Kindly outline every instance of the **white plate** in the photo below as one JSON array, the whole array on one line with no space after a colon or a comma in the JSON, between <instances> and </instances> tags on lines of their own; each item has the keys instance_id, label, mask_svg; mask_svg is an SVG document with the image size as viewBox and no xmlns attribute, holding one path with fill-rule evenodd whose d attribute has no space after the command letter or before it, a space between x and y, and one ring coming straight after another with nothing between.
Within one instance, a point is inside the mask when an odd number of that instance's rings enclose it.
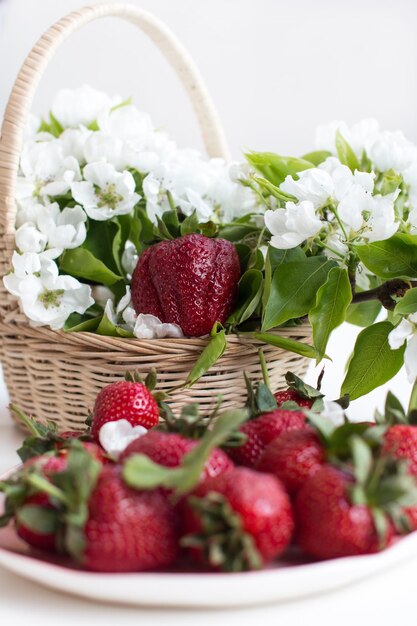
<instances>
[{"instance_id":1,"label":"white plate","mask_svg":"<svg viewBox=\"0 0 417 626\"><path fill-rule=\"evenodd\" d=\"M99 574L72 568L59 558L46 559L34 553L18 538L12 528L0 529L0 565L13 573L55 590L98 601L140 606L165 607L209 607L213 608L254 605L295 599L308 595L324 593L364 579L411 558L417 557L417 532L406 536L384 551L377 554L310 563L303 562L296 554L268 569L257 572L230 574L186 572L117 574Z\"/></svg>"}]
</instances>

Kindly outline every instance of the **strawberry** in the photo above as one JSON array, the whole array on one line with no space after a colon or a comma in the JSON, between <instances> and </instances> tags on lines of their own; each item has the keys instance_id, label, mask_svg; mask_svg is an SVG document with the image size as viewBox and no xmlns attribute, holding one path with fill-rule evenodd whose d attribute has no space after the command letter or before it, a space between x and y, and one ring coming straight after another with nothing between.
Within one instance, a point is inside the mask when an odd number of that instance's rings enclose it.
<instances>
[{"instance_id":1,"label":"strawberry","mask_svg":"<svg viewBox=\"0 0 417 626\"><path fill-rule=\"evenodd\" d=\"M127 486L121 478L120 468L116 466L104 466L88 502L88 518L84 528L85 548L77 557L85 567L91 570L105 572L124 572L154 569L173 564L178 556L179 520L174 508L163 493L159 489L139 492Z\"/></svg>"},{"instance_id":2,"label":"strawberry","mask_svg":"<svg viewBox=\"0 0 417 626\"><path fill-rule=\"evenodd\" d=\"M394 424L388 428L384 435L382 449L385 454L389 454L396 459L403 459L408 461L408 467L409 471L412 475L417 476L417 426L405 424Z\"/></svg>"},{"instance_id":3,"label":"strawberry","mask_svg":"<svg viewBox=\"0 0 417 626\"><path fill-rule=\"evenodd\" d=\"M287 372L285 377L288 387L287 389L278 391L273 394L279 407L287 402L295 403L302 408L311 408L315 401L320 400L323 396L319 389L317 389L308 385L297 376L291 372ZM319 380L318 388L320 385L320 378Z\"/></svg>"},{"instance_id":4,"label":"strawberry","mask_svg":"<svg viewBox=\"0 0 417 626\"><path fill-rule=\"evenodd\" d=\"M321 468L308 479L298 494L295 507L297 528L296 542L307 554L322 559L370 553L379 551L380 543L371 510L366 504L352 504L349 497L349 489L354 483L353 477L345 474L333 467L326 465ZM392 537L391 531L387 543Z\"/></svg>"},{"instance_id":5,"label":"strawberry","mask_svg":"<svg viewBox=\"0 0 417 626\"><path fill-rule=\"evenodd\" d=\"M233 309L236 299L240 270L239 259L234 245L229 241L219 238L212 239L199 234L191 234L168 241L162 241L148 248L140 257L132 277L131 288L133 305L137 313L153 314L162 321L179 325L186 336L201 336L209 334L215 322L224 323Z\"/></svg>"},{"instance_id":6,"label":"strawberry","mask_svg":"<svg viewBox=\"0 0 417 626\"><path fill-rule=\"evenodd\" d=\"M266 446L256 466L256 470L275 474L277 478L281 480L289 493L294 496L303 485L306 479L325 463L326 461L336 463L350 459L351 455L350 439L355 435L362 437L370 443L372 439L368 434L369 424L364 422L352 423L347 422L339 426L335 426L328 418L317 413L309 412L309 416L304 429L288 430L272 441Z\"/></svg>"},{"instance_id":7,"label":"strawberry","mask_svg":"<svg viewBox=\"0 0 417 626\"><path fill-rule=\"evenodd\" d=\"M308 398L304 398L296 391L292 389L288 388L288 389L278 391L273 394L277 402L278 406L280 406L286 402L295 402L299 406L303 408L312 408L313 400Z\"/></svg>"},{"instance_id":8,"label":"strawberry","mask_svg":"<svg viewBox=\"0 0 417 626\"><path fill-rule=\"evenodd\" d=\"M417 505L417 490L414 479L406 473L405 464L379 454L374 459L370 448L363 438L356 435L350 439L353 464L340 469L326 464L310 475L298 493L295 503L297 534L296 540L301 548L311 556L324 559L376 552L390 543L398 532L404 532L404 507Z\"/></svg>"},{"instance_id":9,"label":"strawberry","mask_svg":"<svg viewBox=\"0 0 417 626\"><path fill-rule=\"evenodd\" d=\"M250 467L255 467L258 463L265 449L269 443L286 432L298 430L307 428L306 416L301 412L279 409L275 410L250 420L241 426L240 431L247 436L247 441L241 446L227 448L227 452L232 459L238 464Z\"/></svg>"},{"instance_id":10,"label":"strawberry","mask_svg":"<svg viewBox=\"0 0 417 626\"><path fill-rule=\"evenodd\" d=\"M291 430L284 433L279 437L275 439L267 446L256 467L257 471L272 473L282 481L289 494L293 495L302 487L306 479L321 467L325 461L325 453L323 445L315 431L310 428L299 430Z\"/></svg>"},{"instance_id":11,"label":"strawberry","mask_svg":"<svg viewBox=\"0 0 417 626\"><path fill-rule=\"evenodd\" d=\"M30 545L36 548L52 552L56 550L57 546L57 534L59 526L57 511L57 505L47 493L38 492L22 498L15 510L15 523L17 534ZM43 477L49 480L53 474L64 470L67 465L67 459L63 456L44 456L30 459L25 465L25 469L29 467L38 469ZM42 523L36 526L36 518L42 510Z\"/></svg>"},{"instance_id":12,"label":"strawberry","mask_svg":"<svg viewBox=\"0 0 417 626\"><path fill-rule=\"evenodd\" d=\"M248 468L235 468L214 478L208 479L196 487L192 495L188 497L184 514L184 536L181 544L192 549L191 554L196 558L212 568L227 571L239 571L258 568L280 555L290 543L294 525L290 501L280 482L274 476L258 473Z\"/></svg>"},{"instance_id":13,"label":"strawberry","mask_svg":"<svg viewBox=\"0 0 417 626\"><path fill-rule=\"evenodd\" d=\"M177 433L168 433L154 430L131 442L118 459L122 463L128 458L135 454L144 454L154 462L166 467L178 467L185 455L195 448L198 444L197 440L189 439ZM232 468L233 464L225 452L218 448L214 448L211 452L209 457L205 465L201 479L211 478Z\"/></svg>"},{"instance_id":14,"label":"strawberry","mask_svg":"<svg viewBox=\"0 0 417 626\"><path fill-rule=\"evenodd\" d=\"M118 420L125 419L133 426L142 426L148 429L156 426L159 421L159 410L157 402L153 396L151 391L145 384L131 380L126 380L110 384L103 388L97 396L95 401L91 425L91 434L97 442L99 439L99 434L100 430L105 423Z\"/></svg>"}]
</instances>

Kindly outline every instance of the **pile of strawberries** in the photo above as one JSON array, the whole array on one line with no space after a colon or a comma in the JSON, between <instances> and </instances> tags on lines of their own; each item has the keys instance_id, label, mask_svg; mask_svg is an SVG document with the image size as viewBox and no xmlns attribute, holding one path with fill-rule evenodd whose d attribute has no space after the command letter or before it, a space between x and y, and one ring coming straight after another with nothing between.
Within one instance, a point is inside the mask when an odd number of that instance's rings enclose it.
<instances>
[{"instance_id":1,"label":"pile of strawberries","mask_svg":"<svg viewBox=\"0 0 417 626\"><path fill-rule=\"evenodd\" d=\"M196 405L185 406L180 417L174 415L162 396L154 392L155 378L149 375L145 385L135 377L106 386L97 397L88 431L59 433L52 425L34 421L15 409L31 432L19 452L23 465L0 486L6 497L1 524L14 523L18 535L36 550L55 551L68 556L81 566L91 570L107 572L154 570L191 562L200 569L231 572L260 568L285 554L288 548L301 550L307 558L323 559L371 553L383 549L403 534L417 529L417 427L413 410L407 416L390 393L384 414L376 422L334 424L321 414L322 394L289 374L289 389L273 394L263 382L253 389L247 379L248 399L245 408L222 412L219 405L210 416L200 416Z\"/></svg>"}]
</instances>

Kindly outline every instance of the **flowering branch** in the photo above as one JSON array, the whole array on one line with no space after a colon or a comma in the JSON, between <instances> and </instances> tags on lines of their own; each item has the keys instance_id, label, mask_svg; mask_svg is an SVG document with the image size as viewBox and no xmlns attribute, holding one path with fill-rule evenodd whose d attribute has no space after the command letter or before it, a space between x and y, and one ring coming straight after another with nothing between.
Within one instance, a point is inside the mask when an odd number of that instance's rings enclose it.
<instances>
[{"instance_id":1,"label":"flowering branch","mask_svg":"<svg viewBox=\"0 0 417 626\"><path fill-rule=\"evenodd\" d=\"M366 291L353 294L352 303L358 303L373 300L379 300L384 307L389 310L393 310L397 302L393 298L393 296L400 297L404 296L407 291L412 287L417 287L417 281L407 281L400 279L392 279L373 289Z\"/></svg>"}]
</instances>

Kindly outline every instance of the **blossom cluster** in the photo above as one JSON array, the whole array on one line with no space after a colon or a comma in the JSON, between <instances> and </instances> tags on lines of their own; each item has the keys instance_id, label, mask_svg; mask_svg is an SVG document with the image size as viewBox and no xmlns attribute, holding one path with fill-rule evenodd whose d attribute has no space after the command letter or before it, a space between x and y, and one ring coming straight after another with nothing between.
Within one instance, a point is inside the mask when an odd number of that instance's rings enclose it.
<instances>
[{"instance_id":1,"label":"blossom cluster","mask_svg":"<svg viewBox=\"0 0 417 626\"><path fill-rule=\"evenodd\" d=\"M175 206L187 217L195 212L200 223L211 221L225 223L254 209L256 202L255 195L232 179L229 165L220 159L207 159L194 150L178 148L165 132L155 129L150 117L131 103L85 86L74 90L62 89L52 103L49 121L42 121L32 116L27 125L17 184L16 253L13 257L11 271L4 281L6 288L17 297L26 316L35 324L47 324L54 328L62 328L71 313L84 313L94 302L91 287L60 271L60 257L66 251L85 246L92 222L105 222L134 214L135 207L142 201L150 221L155 225L164 212ZM127 241L122 260L122 265L128 281L138 257L132 243Z\"/></svg>"},{"instance_id":2,"label":"blossom cluster","mask_svg":"<svg viewBox=\"0 0 417 626\"><path fill-rule=\"evenodd\" d=\"M376 120L366 120L350 128L342 121L318 128L315 147L326 157L319 164L287 176L280 186L280 190L290 197L283 207L265 212L265 224L272 234L271 244L277 248L286 249L294 247L311 238L318 238L324 248L341 256L348 252L348 245L386 240L398 231L417 232L417 146L407 140L401 132L380 131ZM347 142L357 167L349 167L341 161L337 145L337 136Z\"/></svg>"}]
</instances>

